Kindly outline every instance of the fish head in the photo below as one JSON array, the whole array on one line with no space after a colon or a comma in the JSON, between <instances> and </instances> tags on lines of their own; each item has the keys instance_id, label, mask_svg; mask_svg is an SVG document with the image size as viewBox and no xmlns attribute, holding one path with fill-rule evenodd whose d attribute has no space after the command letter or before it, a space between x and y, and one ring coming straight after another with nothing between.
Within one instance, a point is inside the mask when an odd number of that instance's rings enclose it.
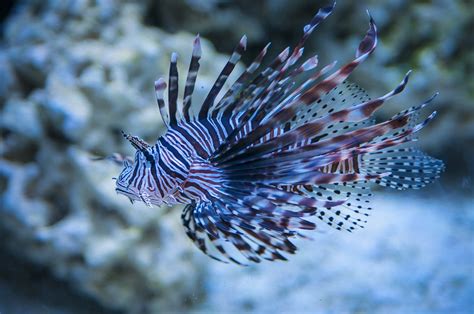
<instances>
[{"instance_id":1,"label":"fish head","mask_svg":"<svg viewBox=\"0 0 474 314\"><path fill-rule=\"evenodd\" d=\"M123 162L123 168L121 172L116 181L116 187L115 189L118 194L124 195L128 197L132 203L135 201L140 201L142 193L140 186L140 178L144 171L144 167L146 167L144 160L144 154L137 150L134 160L126 159Z\"/></svg>"},{"instance_id":2,"label":"fish head","mask_svg":"<svg viewBox=\"0 0 474 314\"><path fill-rule=\"evenodd\" d=\"M126 158L123 162L123 168L120 174L116 180L116 192L123 195L127 196L132 203L135 201L143 201L147 206L156 205L160 205L164 202L163 199L166 195L162 195L163 187L157 186L159 182L155 159L158 154L157 147L148 144L137 137L128 135L124 133L124 137L130 141L132 145L136 150L134 159Z\"/></svg>"}]
</instances>

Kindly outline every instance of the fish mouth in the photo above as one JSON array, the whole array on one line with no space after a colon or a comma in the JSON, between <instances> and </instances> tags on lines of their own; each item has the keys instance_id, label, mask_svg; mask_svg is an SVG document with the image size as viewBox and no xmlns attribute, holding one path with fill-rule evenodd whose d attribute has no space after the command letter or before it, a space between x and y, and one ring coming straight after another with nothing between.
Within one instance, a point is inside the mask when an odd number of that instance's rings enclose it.
<instances>
[{"instance_id":1,"label":"fish mouth","mask_svg":"<svg viewBox=\"0 0 474 314\"><path fill-rule=\"evenodd\" d=\"M139 201L141 200L138 196L131 192L130 192L127 190L120 188L117 187L115 190L117 193L123 195L127 197L132 204L134 204L135 201Z\"/></svg>"},{"instance_id":2,"label":"fish mouth","mask_svg":"<svg viewBox=\"0 0 474 314\"><path fill-rule=\"evenodd\" d=\"M115 191L120 193L125 194L129 193L129 192L123 189L119 188L115 188Z\"/></svg>"},{"instance_id":3,"label":"fish mouth","mask_svg":"<svg viewBox=\"0 0 474 314\"><path fill-rule=\"evenodd\" d=\"M137 195L132 192L131 192L128 190L118 187L116 187L115 190L117 193L122 194L130 198L137 199L138 201Z\"/></svg>"},{"instance_id":4,"label":"fish mouth","mask_svg":"<svg viewBox=\"0 0 474 314\"><path fill-rule=\"evenodd\" d=\"M152 205L161 206L163 202L160 200L150 198L150 197L151 196L146 193L138 193L136 194L134 193L119 187L116 187L115 191L119 194L121 194L129 198L129 199L132 204L136 201L141 201L147 205L147 206L152 207Z\"/></svg>"}]
</instances>

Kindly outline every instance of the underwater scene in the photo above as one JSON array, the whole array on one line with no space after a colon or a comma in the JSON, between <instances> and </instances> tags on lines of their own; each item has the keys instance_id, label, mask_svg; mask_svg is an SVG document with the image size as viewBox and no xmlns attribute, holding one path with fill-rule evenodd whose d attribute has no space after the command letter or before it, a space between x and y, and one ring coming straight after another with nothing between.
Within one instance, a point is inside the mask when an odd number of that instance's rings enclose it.
<instances>
[{"instance_id":1,"label":"underwater scene","mask_svg":"<svg viewBox=\"0 0 474 314\"><path fill-rule=\"evenodd\" d=\"M358 1L250 0L6 0L0 8L0 314L171 313L474 313L474 6L471 1L373 0Z\"/></svg>"}]
</instances>

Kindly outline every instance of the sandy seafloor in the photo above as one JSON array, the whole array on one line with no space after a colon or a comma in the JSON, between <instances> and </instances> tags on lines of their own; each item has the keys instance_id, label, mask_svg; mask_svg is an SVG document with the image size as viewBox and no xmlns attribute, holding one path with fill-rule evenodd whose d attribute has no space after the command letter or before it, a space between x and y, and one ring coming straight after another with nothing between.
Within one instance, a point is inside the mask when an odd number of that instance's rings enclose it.
<instances>
[{"instance_id":1,"label":"sandy seafloor","mask_svg":"<svg viewBox=\"0 0 474 314\"><path fill-rule=\"evenodd\" d=\"M208 297L200 312L227 310L237 312L244 310L260 313L273 313L277 312L296 313L474 313L474 202L472 197L456 197L438 189L432 193L403 193L379 194L374 200L375 209L365 229L352 233L327 230L315 235L313 241L299 241L300 252L285 263L267 263L247 268L234 267L215 263L208 279Z\"/></svg>"},{"instance_id":2,"label":"sandy seafloor","mask_svg":"<svg viewBox=\"0 0 474 314\"><path fill-rule=\"evenodd\" d=\"M374 199L374 211L365 229L351 234L323 228L314 235L313 241L298 240L299 252L287 262L268 263L247 267L224 264L208 259L210 268L204 285L205 298L193 300L196 305L194 313L250 312L259 313L474 313L474 210L472 197L453 195L439 188L426 192L412 192L378 193ZM3 274L0 280L0 295L5 302L1 304L0 313L100 313L104 310L89 300L70 292L65 284L40 280L32 280L29 290L20 284L13 286ZM15 272L16 266L11 264L3 272ZM26 280L35 279L31 273Z\"/></svg>"}]
</instances>

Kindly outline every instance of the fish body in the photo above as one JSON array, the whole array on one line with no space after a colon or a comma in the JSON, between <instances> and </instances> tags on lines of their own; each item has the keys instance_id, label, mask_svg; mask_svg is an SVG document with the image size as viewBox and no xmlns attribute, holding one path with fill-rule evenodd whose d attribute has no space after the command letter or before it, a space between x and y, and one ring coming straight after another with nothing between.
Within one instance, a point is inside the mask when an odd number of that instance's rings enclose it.
<instances>
[{"instance_id":1,"label":"fish body","mask_svg":"<svg viewBox=\"0 0 474 314\"><path fill-rule=\"evenodd\" d=\"M377 43L377 28L371 16L369 30L360 43L353 60L334 71L335 63L318 68L317 55L301 61L305 41L314 30L333 10L334 5L319 10L303 31L303 36L292 51L288 47L261 70L261 66L270 45L266 45L251 64L221 97L217 97L246 47L246 36L240 41L197 112L192 112L192 96L199 67L201 49L199 35L195 40L182 102L178 102L178 82L177 55L172 53L168 85L162 77L155 82L158 107L168 130L153 146L137 137L122 133L136 150L135 159L122 158L124 167L116 182L116 191L129 197L131 201L142 201L149 205L186 204L181 217L187 236L205 253L215 259L241 264L246 261L285 260L287 254L296 253L296 247L290 239L304 236L300 231L315 229L317 225L308 217L314 217L339 230L352 231L363 226L370 211L371 185L377 184L398 189L419 188L435 180L444 168L443 162L426 155L414 147L415 134L434 118L435 112L419 122L420 110L428 105L434 96L422 104L408 108L386 121L375 122L372 114L389 99L403 91L408 81L409 72L393 90L378 98L370 99L362 89L346 80L350 73L372 53ZM302 73L311 74L302 84L295 83ZM167 89L168 103L163 99Z\"/></svg>"}]
</instances>

